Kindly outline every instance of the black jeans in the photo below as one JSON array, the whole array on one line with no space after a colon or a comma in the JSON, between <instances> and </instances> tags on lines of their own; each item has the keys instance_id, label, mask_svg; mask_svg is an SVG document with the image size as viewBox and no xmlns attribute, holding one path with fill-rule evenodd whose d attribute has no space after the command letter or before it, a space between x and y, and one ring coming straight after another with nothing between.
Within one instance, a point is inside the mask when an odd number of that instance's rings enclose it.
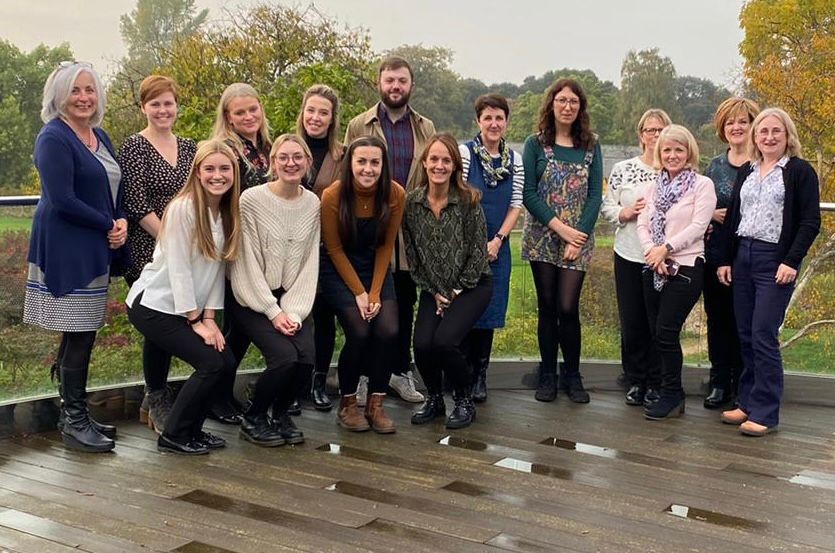
<instances>
[{"instance_id":1,"label":"black jeans","mask_svg":"<svg viewBox=\"0 0 835 553\"><path fill-rule=\"evenodd\" d=\"M266 368L257 380L249 412L253 414L264 414L274 402L277 409L283 412L295 399L299 383L314 365L315 355L313 324L311 316L304 320L301 327L294 336L288 336L275 329L271 321L264 315L239 304L233 296L226 300L226 313L236 333L255 345L264 357ZM274 290L273 295L278 299L283 294L283 290Z\"/></svg>"},{"instance_id":2,"label":"black jeans","mask_svg":"<svg viewBox=\"0 0 835 553\"><path fill-rule=\"evenodd\" d=\"M345 343L339 355L338 368L341 395L350 395L355 393L361 374L368 377L368 393L387 393L391 371L391 365L396 346L398 331L397 302L393 300L383 300L379 314L370 321L363 320L356 305L336 309L337 317L345 335Z\"/></svg>"},{"instance_id":3,"label":"black jeans","mask_svg":"<svg viewBox=\"0 0 835 553\"><path fill-rule=\"evenodd\" d=\"M614 271L620 327L622 365L629 384L658 389L659 383L660 370L658 357L650 328L646 305L643 278L644 264L630 261L614 253Z\"/></svg>"},{"instance_id":4,"label":"black jeans","mask_svg":"<svg viewBox=\"0 0 835 553\"><path fill-rule=\"evenodd\" d=\"M486 308L492 296L492 279L489 275L481 278L476 287L464 290L450 305L440 317L436 312L436 304L434 296L425 291L421 291L414 336L415 361L430 394L442 394L442 379L444 372L456 391L470 388L472 378L471 371L464 345L465 339Z\"/></svg>"},{"instance_id":5,"label":"black jeans","mask_svg":"<svg viewBox=\"0 0 835 553\"><path fill-rule=\"evenodd\" d=\"M184 317L160 312L141 305L142 293L128 310L129 320L146 339L151 341L161 349L193 366L195 370L182 387L175 401L166 423L165 435L179 442L185 442L194 437L201 429L210 405L210 400L219 381L230 373L234 374L235 358L228 346L221 352L204 343L203 339L188 325Z\"/></svg>"},{"instance_id":6,"label":"black jeans","mask_svg":"<svg viewBox=\"0 0 835 553\"><path fill-rule=\"evenodd\" d=\"M680 334L687 317L698 300L702 290L704 266L703 260L697 259L695 265L691 267L682 265L677 276L669 278L660 292L655 290L653 283L653 271L647 270L643 273L646 308L650 323L650 327L661 362L660 387L662 393L683 394L681 375L682 371L683 357L680 339Z\"/></svg>"},{"instance_id":7,"label":"black jeans","mask_svg":"<svg viewBox=\"0 0 835 553\"><path fill-rule=\"evenodd\" d=\"M411 353L413 326L415 316L414 307L417 300L417 289L409 271L396 270L392 273L398 309L398 326L399 330L396 343L396 355L393 372L397 374L404 374L411 369L412 358Z\"/></svg>"},{"instance_id":8,"label":"black jeans","mask_svg":"<svg viewBox=\"0 0 835 553\"><path fill-rule=\"evenodd\" d=\"M739 338L734 312L733 293L733 288L720 283L717 276L717 266L706 262L704 281L704 306L707 317L707 335L708 353L711 364L710 374L711 386L720 387L729 392L736 393L743 364Z\"/></svg>"},{"instance_id":9,"label":"black jeans","mask_svg":"<svg viewBox=\"0 0 835 553\"><path fill-rule=\"evenodd\" d=\"M531 268L537 296L538 318L537 333L543 372L556 373L557 363L558 347L562 350L565 375L578 375L581 350L581 326L579 312L579 300L585 275L584 271L561 268L549 263L531 261Z\"/></svg>"},{"instance_id":10,"label":"black jeans","mask_svg":"<svg viewBox=\"0 0 835 553\"><path fill-rule=\"evenodd\" d=\"M166 385L170 370L171 360L171 355L157 346L151 340L143 339L143 354L142 358L143 366L143 373L146 386L150 390L158 390L163 389ZM136 280L125 277L127 284L131 287Z\"/></svg>"}]
</instances>

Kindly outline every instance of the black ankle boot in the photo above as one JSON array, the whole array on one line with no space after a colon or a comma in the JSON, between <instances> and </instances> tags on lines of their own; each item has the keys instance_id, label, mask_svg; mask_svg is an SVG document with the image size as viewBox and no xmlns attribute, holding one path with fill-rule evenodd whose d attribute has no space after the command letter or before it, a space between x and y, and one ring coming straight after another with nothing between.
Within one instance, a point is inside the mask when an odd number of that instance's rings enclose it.
<instances>
[{"instance_id":1,"label":"black ankle boot","mask_svg":"<svg viewBox=\"0 0 835 553\"><path fill-rule=\"evenodd\" d=\"M242 418L239 434L240 438L262 447L274 447L283 445L286 443L285 439L281 434L278 428L268 416L266 413L253 414L247 413Z\"/></svg>"},{"instance_id":2,"label":"black ankle boot","mask_svg":"<svg viewBox=\"0 0 835 553\"><path fill-rule=\"evenodd\" d=\"M468 391L459 391L453 393L453 397L455 404L452 412L446 422L446 428L451 429L461 429L470 426L474 421L476 416L475 405Z\"/></svg>"},{"instance_id":3,"label":"black ankle boot","mask_svg":"<svg viewBox=\"0 0 835 553\"><path fill-rule=\"evenodd\" d=\"M727 393L723 387L714 386L710 388L710 392L704 400L703 406L707 409L717 409L728 403L730 399L730 394Z\"/></svg>"},{"instance_id":4,"label":"black ankle boot","mask_svg":"<svg viewBox=\"0 0 835 553\"><path fill-rule=\"evenodd\" d=\"M101 433L91 424L86 398L86 370L74 370L60 367L60 384L62 391L63 403L62 410L64 422L61 431L63 442L67 448L88 452L104 452L111 451L115 445L114 441Z\"/></svg>"},{"instance_id":5,"label":"black ankle boot","mask_svg":"<svg viewBox=\"0 0 835 553\"><path fill-rule=\"evenodd\" d=\"M576 373L567 373L563 379L566 393L571 401L575 403L589 403L590 397L588 393L585 389L582 382L582 378L578 370Z\"/></svg>"},{"instance_id":6,"label":"black ankle boot","mask_svg":"<svg viewBox=\"0 0 835 553\"><path fill-rule=\"evenodd\" d=\"M643 404L645 408L649 408L660 400L660 394L657 388L648 387L644 396L644 400Z\"/></svg>"},{"instance_id":7,"label":"black ankle boot","mask_svg":"<svg viewBox=\"0 0 835 553\"><path fill-rule=\"evenodd\" d=\"M430 422L436 418L447 416L446 415L444 398L442 393L430 393L419 409L412 414L411 420L412 424L424 424Z\"/></svg>"},{"instance_id":8,"label":"black ankle boot","mask_svg":"<svg viewBox=\"0 0 835 553\"><path fill-rule=\"evenodd\" d=\"M554 372L545 372L540 366L539 382L535 394L536 401L551 402L555 400L557 395L557 374Z\"/></svg>"},{"instance_id":9,"label":"black ankle boot","mask_svg":"<svg viewBox=\"0 0 835 553\"><path fill-rule=\"evenodd\" d=\"M314 372L312 376L311 395L315 410L326 412L332 410L332 403L327 394L326 387L327 373L320 373Z\"/></svg>"},{"instance_id":10,"label":"black ankle boot","mask_svg":"<svg viewBox=\"0 0 835 553\"><path fill-rule=\"evenodd\" d=\"M487 384L486 380L489 363L489 359L479 359L474 368L474 379L472 391L472 399L477 403L482 403L486 401L487 397Z\"/></svg>"},{"instance_id":11,"label":"black ankle boot","mask_svg":"<svg viewBox=\"0 0 835 553\"><path fill-rule=\"evenodd\" d=\"M296 398L286 409L286 414L293 416L298 416L302 414L302 409L300 403ZM275 411L275 406L274 409Z\"/></svg>"},{"instance_id":12,"label":"black ankle boot","mask_svg":"<svg viewBox=\"0 0 835 553\"><path fill-rule=\"evenodd\" d=\"M57 364L53 364L50 371L52 380L58 382L58 387L59 397L61 404L58 421L56 426L59 431L63 431L64 424L63 395L63 391L60 382L60 372ZM89 421L93 428L111 440L115 439L117 431L116 426L97 422L88 413ZM88 371L84 371L84 380L86 384Z\"/></svg>"},{"instance_id":13,"label":"black ankle boot","mask_svg":"<svg viewBox=\"0 0 835 553\"><path fill-rule=\"evenodd\" d=\"M299 444L304 442L304 433L297 428L292 418L289 414L285 413L274 419L274 426L287 444Z\"/></svg>"},{"instance_id":14,"label":"black ankle boot","mask_svg":"<svg viewBox=\"0 0 835 553\"><path fill-rule=\"evenodd\" d=\"M684 413L685 409L685 396L683 392L674 392L662 391L659 400L648 408L645 408L644 415L647 420L660 420L668 418L677 417Z\"/></svg>"}]
</instances>

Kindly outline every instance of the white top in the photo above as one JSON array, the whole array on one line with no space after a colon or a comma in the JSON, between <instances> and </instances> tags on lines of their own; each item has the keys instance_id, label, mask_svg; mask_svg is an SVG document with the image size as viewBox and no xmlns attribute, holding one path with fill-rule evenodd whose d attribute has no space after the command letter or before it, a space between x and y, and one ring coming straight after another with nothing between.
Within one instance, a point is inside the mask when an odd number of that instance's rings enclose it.
<instances>
[{"instance_id":1,"label":"white top","mask_svg":"<svg viewBox=\"0 0 835 553\"><path fill-rule=\"evenodd\" d=\"M320 201L315 194L301 187L299 196L292 200L281 199L265 184L249 188L241 195L242 254L230 267L231 282L235 298L240 304L264 315L272 321L280 312L286 312L290 319L300 324L311 312L318 282L320 233ZM274 297L272 290L284 289L280 302Z\"/></svg>"},{"instance_id":2,"label":"white top","mask_svg":"<svg viewBox=\"0 0 835 553\"><path fill-rule=\"evenodd\" d=\"M195 223L193 201L189 198L174 198L166 209L164 228L154 250L152 262L145 266L139 278L130 289L126 302L130 307L138 295L144 291L141 303L145 307L164 313L186 317L186 312L202 309L223 310L224 292L225 262L206 259L198 249L194 235ZM211 228L216 251L222 252L225 242L222 220L219 215L215 221L210 214Z\"/></svg>"},{"instance_id":3,"label":"white top","mask_svg":"<svg viewBox=\"0 0 835 553\"><path fill-rule=\"evenodd\" d=\"M513 170L512 193L509 208L521 208L523 204L524 172L524 168L521 154L511 149L513 160ZM465 144L459 144L459 151L461 155L463 168L462 173L465 179L469 173L469 168L471 161L469 147ZM500 156L492 156L496 158Z\"/></svg>"},{"instance_id":4,"label":"white top","mask_svg":"<svg viewBox=\"0 0 835 553\"><path fill-rule=\"evenodd\" d=\"M613 250L621 257L629 261L640 263L644 262L643 250L637 232L637 218L622 224L618 217L621 210L625 207L631 207L641 198L646 197L647 187L656 182L658 171L644 163L639 156L616 163L613 167L608 182L607 190L601 206L601 212L604 218L616 226Z\"/></svg>"}]
</instances>

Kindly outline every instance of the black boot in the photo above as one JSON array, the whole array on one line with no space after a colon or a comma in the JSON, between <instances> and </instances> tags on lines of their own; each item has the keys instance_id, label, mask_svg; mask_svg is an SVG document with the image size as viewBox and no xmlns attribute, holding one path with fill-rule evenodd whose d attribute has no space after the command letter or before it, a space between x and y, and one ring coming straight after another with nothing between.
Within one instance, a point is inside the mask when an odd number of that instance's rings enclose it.
<instances>
[{"instance_id":1,"label":"black boot","mask_svg":"<svg viewBox=\"0 0 835 553\"><path fill-rule=\"evenodd\" d=\"M445 405L443 394L439 392L437 393L429 393L427 398L420 408L412 414L411 421L412 424L424 424L430 422L436 418L442 417L446 416Z\"/></svg>"},{"instance_id":2,"label":"black boot","mask_svg":"<svg viewBox=\"0 0 835 553\"><path fill-rule=\"evenodd\" d=\"M707 409L718 409L728 403L730 399L730 394L726 392L725 388L717 386L711 386L710 392L704 400L704 407Z\"/></svg>"},{"instance_id":3,"label":"black boot","mask_svg":"<svg viewBox=\"0 0 835 553\"><path fill-rule=\"evenodd\" d=\"M677 417L684 413L685 409L685 396L683 392L672 392L662 390L659 401L649 407L645 408L644 415L647 420L661 420L672 417Z\"/></svg>"},{"instance_id":4,"label":"black boot","mask_svg":"<svg viewBox=\"0 0 835 553\"><path fill-rule=\"evenodd\" d=\"M101 433L112 440L116 438L116 426L97 422L91 416L89 419L92 426ZM57 380L58 384L59 398L63 407L63 391L60 384L60 372L57 364L53 364L51 368L51 377L53 381ZM62 432L64 424L64 410L62 408L59 412L59 416L57 424L57 429ZM84 381L87 381L87 371L85 371Z\"/></svg>"},{"instance_id":5,"label":"black boot","mask_svg":"<svg viewBox=\"0 0 835 553\"><path fill-rule=\"evenodd\" d=\"M327 373L320 373L314 372L312 376L311 395L315 410L320 411L327 412L332 409L332 403L327 394L326 387Z\"/></svg>"},{"instance_id":6,"label":"black boot","mask_svg":"<svg viewBox=\"0 0 835 553\"><path fill-rule=\"evenodd\" d=\"M571 401L575 403L589 403L590 397L588 393L585 389L582 382L582 378L579 371L572 373L565 373L565 377L563 379L566 393Z\"/></svg>"},{"instance_id":7,"label":"black boot","mask_svg":"<svg viewBox=\"0 0 835 553\"><path fill-rule=\"evenodd\" d=\"M451 429L461 429L470 426L474 421L476 416L475 405L469 391L458 390L453 393L454 404L454 408L446 422L446 428Z\"/></svg>"},{"instance_id":8,"label":"black boot","mask_svg":"<svg viewBox=\"0 0 835 553\"><path fill-rule=\"evenodd\" d=\"M297 428L292 418L289 414L285 413L275 418L273 422L278 431L287 444L299 444L304 442L304 433Z\"/></svg>"},{"instance_id":9,"label":"black boot","mask_svg":"<svg viewBox=\"0 0 835 553\"><path fill-rule=\"evenodd\" d=\"M262 447L272 447L284 445L286 443L285 439L281 434L278 428L268 416L266 413L253 414L247 413L242 418L239 434L240 438Z\"/></svg>"},{"instance_id":10,"label":"black boot","mask_svg":"<svg viewBox=\"0 0 835 553\"><path fill-rule=\"evenodd\" d=\"M556 372L549 372L544 370L541 364L540 366L539 382L535 394L536 401L551 402L555 400L557 395L557 376Z\"/></svg>"},{"instance_id":11,"label":"black boot","mask_svg":"<svg viewBox=\"0 0 835 553\"><path fill-rule=\"evenodd\" d=\"M82 369L69 369L60 367L60 384L62 392L63 402L62 410L64 422L61 430L62 440L67 448L89 452L104 452L111 451L115 445L114 441L101 433L94 427L89 417L88 407L86 401L86 371Z\"/></svg>"},{"instance_id":12,"label":"black boot","mask_svg":"<svg viewBox=\"0 0 835 553\"><path fill-rule=\"evenodd\" d=\"M487 397L487 385L486 380L489 363L489 359L479 359L474 368L472 395L472 399L477 403L482 403L486 401Z\"/></svg>"}]
</instances>

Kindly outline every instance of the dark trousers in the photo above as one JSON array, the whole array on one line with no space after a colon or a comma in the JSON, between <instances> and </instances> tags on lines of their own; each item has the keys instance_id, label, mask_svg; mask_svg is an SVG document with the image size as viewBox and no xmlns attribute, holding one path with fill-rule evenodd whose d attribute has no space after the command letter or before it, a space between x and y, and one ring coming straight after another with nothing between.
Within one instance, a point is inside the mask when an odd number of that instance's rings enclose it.
<instances>
[{"instance_id":1,"label":"dark trousers","mask_svg":"<svg viewBox=\"0 0 835 553\"><path fill-rule=\"evenodd\" d=\"M338 371L341 395L355 394L361 374L368 377L368 393L387 393L391 371L391 364L395 350L398 331L397 302L393 300L383 300L379 313L370 321L363 320L356 305L336 308L337 317L345 335L345 343L340 353L338 363Z\"/></svg>"},{"instance_id":2,"label":"dark trousers","mask_svg":"<svg viewBox=\"0 0 835 553\"><path fill-rule=\"evenodd\" d=\"M706 262L704 281L704 306L707 317L707 335L708 353L711 364L710 377L712 387L719 387L736 395L739 379L742 368L742 361L740 345L734 312L732 286L726 286L719 282L717 275L717 266Z\"/></svg>"},{"instance_id":3,"label":"dark trousers","mask_svg":"<svg viewBox=\"0 0 835 553\"><path fill-rule=\"evenodd\" d=\"M128 319L146 339L151 341L161 349L193 366L195 370L182 387L175 401L166 423L165 435L177 441L184 442L195 436L201 429L215 388L223 376L230 373L234 374L235 360L234 356L228 347L221 352L204 343L203 339L189 326L183 317L159 312L141 305L141 293L135 300L132 308L128 308Z\"/></svg>"},{"instance_id":4,"label":"dark trousers","mask_svg":"<svg viewBox=\"0 0 835 553\"><path fill-rule=\"evenodd\" d=\"M430 394L442 394L442 381L444 373L456 391L469 389L472 378L470 366L463 343L476 322L487 307L492 296L492 277L486 276L481 278L476 287L465 290L445 309L442 316L436 314L436 304L434 296L425 291L421 292L414 334L415 362Z\"/></svg>"},{"instance_id":5,"label":"dark trousers","mask_svg":"<svg viewBox=\"0 0 835 553\"><path fill-rule=\"evenodd\" d=\"M144 380L148 389L153 390L158 390L163 389L166 385L170 370L171 360L171 355L157 346L151 340L143 339L143 355L142 359ZM131 287L136 280L125 277L127 284Z\"/></svg>"},{"instance_id":6,"label":"dark trousers","mask_svg":"<svg viewBox=\"0 0 835 553\"><path fill-rule=\"evenodd\" d=\"M409 271L396 270L392 273L398 309L398 326L399 330L396 345L396 354L393 373L404 374L411 369L412 358L411 353L413 326L415 316L414 307L417 300L417 289Z\"/></svg>"},{"instance_id":7,"label":"dark trousers","mask_svg":"<svg viewBox=\"0 0 835 553\"><path fill-rule=\"evenodd\" d=\"M658 389L660 383L660 365L647 314L643 280L644 264L627 260L614 253L614 271L620 327L622 365L629 384Z\"/></svg>"},{"instance_id":8,"label":"dark trousers","mask_svg":"<svg viewBox=\"0 0 835 553\"><path fill-rule=\"evenodd\" d=\"M653 271L647 270L643 273L646 307L652 334L661 361L660 390L666 394L683 394L681 375L683 361L680 334L687 317L696 303L702 291L704 266L703 260L697 259L694 267L681 266L678 275L669 278L660 292L655 290L653 283Z\"/></svg>"},{"instance_id":9,"label":"dark trousers","mask_svg":"<svg viewBox=\"0 0 835 553\"><path fill-rule=\"evenodd\" d=\"M88 370L92 351L96 337L96 331L84 331L82 332L63 332L56 359L56 366L72 370Z\"/></svg>"},{"instance_id":10,"label":"dark trousers","mask_svg":"<svg viewBox=\"0 0 835 553\"><path fill-rule=\"evenodd\" d=\"M256 382L249 413L254 414L265 414L270 406L275 404L273 416L283 413L295 399L299 383L314 365L315 355L313 324L311 317L307 318L294 336L288 336L275 329L271 321L264 315L241 305L236 301L234 295L226 301L226 313L236 333L243 336L257 347L264 357L266 368ZM283 294L283 290L277 290L272 292L277 299Z\"/></svg>"},{"instance_id":11,"label":"dark trousers","mask_svg":"<svg viewBox=\"0 0 835 553\"><path fill-rule=\"evenodd\" d=\"M468 360L473 368L476 369L483 364L485 371L490 360L492 349L494 334L494 329L473 328L468 334L465 341Z\"/></svg>"},{"instance_id":12,"label":"dark trousers","mask_svg":"<svg viewBox=\"0 0 835 553\"><path fill-rule=\"evenodd\" d=\"M739 405L752 421L770 427L776 426L779 422L779 411L783 390L783 368L778 335L789 301L794 290L794 284L783 285L775 283L775 275L780 262L776 253L778 245L750 239L741 239L732 269L734 308L739 335L744 368L739 383Z\"/></svg>"},{"instance_id":13,"label":"dark trousers","mask_svg":"<svg viewBox=\"0 0 835 553\"><path fill-rule=\"evenodd\" d=\"M315 357L315 366L314 371L317 373L328 374L335 347L336 329L336 314L330 305L321 293L317 293L312 312L314 327Z\"/></svg>"}]
</instances>

